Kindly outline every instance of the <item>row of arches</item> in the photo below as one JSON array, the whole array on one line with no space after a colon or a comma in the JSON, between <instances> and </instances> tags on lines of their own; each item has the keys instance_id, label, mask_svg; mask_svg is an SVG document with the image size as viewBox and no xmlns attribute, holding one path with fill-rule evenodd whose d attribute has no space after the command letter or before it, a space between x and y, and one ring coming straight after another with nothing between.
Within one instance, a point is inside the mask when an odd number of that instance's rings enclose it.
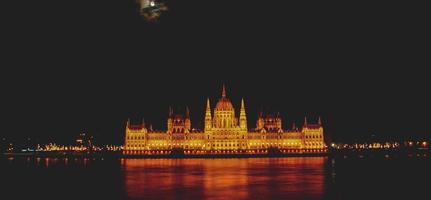
<instances>
[{"instance_id":1,"label":"row of arches","mask_svg":"<svg viewBox=\"0 0 431 200\"><path fill-rule=\"evenodd\" d=\"M305 135L305 138L308 139L322 139L323 138L322 135Z\"/></svg>"}]
</instances>

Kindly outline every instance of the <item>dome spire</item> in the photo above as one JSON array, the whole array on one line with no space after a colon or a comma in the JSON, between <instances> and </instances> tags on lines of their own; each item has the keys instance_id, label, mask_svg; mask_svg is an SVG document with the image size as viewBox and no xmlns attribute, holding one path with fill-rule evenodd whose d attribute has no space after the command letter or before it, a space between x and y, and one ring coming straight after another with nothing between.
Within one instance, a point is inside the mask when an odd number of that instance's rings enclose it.
<instances>
[{"instance_id":1,"label":"dome spire","mask_svg":"<svg viewBox=\"0 0 431 200\"><path fill-rule=\"evenodd\" d=\"M226 92L225 86L223 83L222 90L222 96L218 101L215 108L217 110L233 110L233 107L230 101L227 97Z\"/></svg>"}]
</instances>

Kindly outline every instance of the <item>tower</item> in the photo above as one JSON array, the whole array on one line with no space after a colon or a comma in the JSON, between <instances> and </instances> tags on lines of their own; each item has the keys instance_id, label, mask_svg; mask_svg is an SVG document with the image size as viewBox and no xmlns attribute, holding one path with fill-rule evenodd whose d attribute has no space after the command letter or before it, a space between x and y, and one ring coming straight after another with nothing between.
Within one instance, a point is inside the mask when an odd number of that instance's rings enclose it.
<instances>
[{"instance_id":1,"label":"tower","mask_svg":"<svg viewBox=\"0 0 431 200\"><path fill-rule=\"evenodd\" d=\"M142 124L133 125L128 118L127 123L125 130L125 141L123 153L128 154L134 154L138 152L138 151L142 151L144 147L146 144L147 138L147 134L148 130L145 127L144 120L142 120Z\"/></svg>"},{"instance_id":2,"label":"tower","mask_svg":"<svg viewBox=\"0 0 431 200\"><path fill-rule=\"evenodd\" d=\"M169 110L167 124L167 131L168 133L172 133L173 127L173 118L172 120L173 116L173 111L171 107L169 107Z\"/></svg>"},{"instance_id":3,"label":"tower","mask_svg":"<svg viewBox=\"0 0 431 200\"><path fill-rule=\"evenodd\" d=\"M281 120L280 114L278 111L277 113L275 121L276 119L276 126L279 131L283 130L282 129L282 118Z\"/></svg>"},{"instance_id":4,"label":"tower","mask_svg":"<svg viewBox=\"0 0 431 200\"><path fill-rule=\"evenodd\" d=\"M206 108L205 119L205 132L206 132L211 129L212 125L211 126L212 120L211 114L210 101L208 97L207 102Z\"/></svg>"},{"instance_id":5,"label":"tower","mask_svg":"<svg viewBox=\"0 0 431 200\"><path fill-rule=\"evenodd\" d=\"M190 113L188 106L186 108L185 126L186 131L187 130L191 130L191 126Z\"/></svg>"},{"instance_id":6,"label":"tower","mask_svg":"<svg viewBox=\"0 0 431 200\"><path fill-rule=\"evenodd\" d=\"M259 130L263 129L264 127L263 113L264 112L260 111L258 117L258 119L256 124L256 128Z\"/></svg>"},{"instance_id":7,"label":"tower","mask_svg":"<svg viewBox=\"0 0 431 200\"><path fill-rule=\"evenodd\" d=\"M168 128L167 133L189 133L191 129L191 124L190 115L188 107L186 107L186 111L185 115L180 114L178 113L174 113L173 109L171 108L170 108L168 120Z\"/></svg>"},{"instance_id":8,"label":"tower","mask_svg":"<svg viewBox=\"0 0 431 200\"><path fill-rule=\"evenodd\" d=\"M306 149L321 149L325 147L324 140L323 132L323 128L320 117L319 118L317 122L318 123L308 123L307 118L305 118L304 125L304 126L301 132L302 132L303 136L303 145L304 143Z\"/></svg>"},{"instance_id":9,"label":"tower","mask_svg":"<svg viewBox=\"0 0 431 200\"><path fill-rule=\"evenodd\" d=\"M243 130L247 131L247 122L245 109L244 100L242 97L241 103L240 116L240 120L239 118L240 124L239 123L241 130Z\"/></svg>"}]
</instances>

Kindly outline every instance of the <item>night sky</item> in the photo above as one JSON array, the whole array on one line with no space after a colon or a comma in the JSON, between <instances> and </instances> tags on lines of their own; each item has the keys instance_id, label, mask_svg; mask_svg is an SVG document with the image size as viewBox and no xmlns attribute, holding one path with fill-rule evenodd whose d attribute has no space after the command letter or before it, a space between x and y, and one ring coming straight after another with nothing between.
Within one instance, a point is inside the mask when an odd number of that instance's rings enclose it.
<instances>
[{"instance_id":1,"label":"night sky","mask_svg":"<svg viewBox=\"0 0 431 200\"><path fill-rule=\"evenodd\" d=\"M431 81L426 69L429 65L429 23L423 6L417 5L359 2L355 3L311 1L290 2L278 1L233 1L171 0L167 2L169 10L157 23L147 24L138 14L132 0L79 0L75 1L46 1L16 2L5 9L2 21L2 46L5 50L0 77L1 99L1 136L8 138L31 138L42 141L69 141L81 132L92 134L99 143L122 144L125 122L129 117L137 124L142 118L155 129L165 130L169 105L181 112L187 104L190 108L193 127L202 128L206 100L209 96L213 107L220 95L222 82L226 84L228 96L239 113L240 98L245 97L249 127L254 127L258 111L280 112L283 117L284 128L290 128L292 121L302 125L305 114L313 122L321 115L326 135L335 140L347 140L372 135L397 137L414 135L422 137L431 135L430 90Z\"/></svg>"}]
</instances>

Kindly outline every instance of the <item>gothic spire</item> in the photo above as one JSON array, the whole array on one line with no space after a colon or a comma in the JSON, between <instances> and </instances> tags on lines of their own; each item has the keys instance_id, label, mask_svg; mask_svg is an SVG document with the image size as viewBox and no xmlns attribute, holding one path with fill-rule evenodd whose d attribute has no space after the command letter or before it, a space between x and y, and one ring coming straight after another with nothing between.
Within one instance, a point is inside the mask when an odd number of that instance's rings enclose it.
<instances>
[{"instance_id":1,"label":"gothic spire","mask_svg":"<svg viewBox=\"0 0 431 200\"><path fill-rule=\"evenodd\" d=\"M212 119L211 114L210 101L208 97L207 99L207 103L205 115L205 129L206 131L211 129L211 123Z\"/></svg>"},{"instance_id":2,"label":"gothic spire","mask_svg":"<svg viewBox=\"0 0 431 200\"><path fill-rule=\"evenodd\" d=\"M304 126L307 126L308 125L307 118L305 115L304 120Z\"/></svg>"},{"instance_id":3,"label":"gothic spire","mask_svg":"<svg viewBox=\"0 0 431 200\"><path fill-rule=\"evenodd\" d=\"M242 98L241 101L241 110L245 107L244 104L244 98Z\"/></svg>"},{"instance_id":4,"label":"gothic spire","mask_svg":"<svg viewBox=\"0 0 431 200\"><path fill-rule=\"evenodd\" d=\"M243 115L245 116L245 107L244 100L242 97L241 103L240 116Z\"/></svg>"},{"instance_id":5,"label":"gothic spire","mask_svg":"<svg viewBox=\"0 0 431 200\"><path fill-rule=\"evenodd\" d=\"M173 110L171 106L169 106L169 112L168 116L170 119L173 115Z\"/></svg>"},{"instance_id":6,"label":"gothic spire","mask_svg":"<svg viewBox=\"0 0 431 200\"><path fill-rule=\"evenodd\" d=\"M190 118L190 114L188 106L186 106L186 118Z\"/></svg>"},{"instance_id":7,"label":"gothic spire","mask_svg":"<svg viewBox=\"0 0 431 200\"><path fill-rule=\"evenodd\" d=\"M239 117L240 121L240 125L239 123L241 129L243 130L247 130L247 120L246 118L245 105L243 97L241 100L240 119Z\"/></svg>"},{"instance_id":8,"label":"gothic spire","mask_svg":"<svg viewBox=\"0 0 431 200\"><path fill-rule=\"evenodd\" d=\"M208 97L207 99L206 114L207 117L208 115L211 119L211 114L210 101Z\"/></svg>"},{"instance_id":9,"label":"gothic spire","mask_svg":"<svg viewBox=\"0 0 431 200\"><path fill-rule=\"evenodd\" d=\"M225 86L223 83L222 90L222 97L225 98L226 97L226 93Z\"/></svg>"}]
</instances>

